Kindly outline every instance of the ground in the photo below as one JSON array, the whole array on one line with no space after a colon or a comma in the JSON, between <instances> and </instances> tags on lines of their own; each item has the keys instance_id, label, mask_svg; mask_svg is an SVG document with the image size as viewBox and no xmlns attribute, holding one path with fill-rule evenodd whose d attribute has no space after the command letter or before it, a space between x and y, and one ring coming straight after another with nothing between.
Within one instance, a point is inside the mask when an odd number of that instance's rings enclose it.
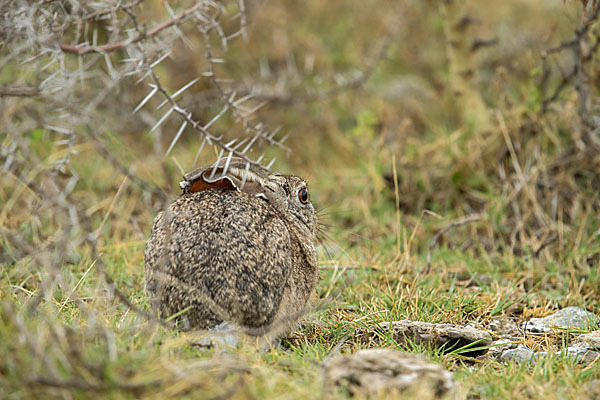
<instances>
[{"instance_id":1,"label":"ground","mask_svg":"<svg viewBox=\"0 0 600 400\"><path fill-rule=\"evenodd\" d=\"M71 199L84 208L98 240L97 257L84 242L52 269L38 269L35 250L59 239L52 234L60 228L49 215L36 215L37 198L10 173L0 179L0 228L24 236L33 247L27 256L20 255L12 236L2 238L0 293L0 397L15 399L48 396L71 398L108 397L273 398L300 399L324 397L323 362L333 352L343 354L374 346L374 342L357 340L356 331L373 331L375 323L405 319L488 328L491 321L509 319L519 323L575 305L600 315L600 164L596 144L585 141L585 123L575 80L570 80L554 99L551 94L574 65L571 50L543 59L543 51L572 39L584 20L578 2L513 0L484 6L467 1L466 11L428 1L368 4L364 2L321 2L316 0L295 4L272 4L251 10L248 39L230 48L232 77L260 76L260 59L269 59L273 73L289 74L289 53L299 68L314 56L314 71L348 71L374 63L365 82L316 98L276 99L262 109L259 117L289 133L289 153L268 150L279 157L272 170L304 176L323 227L318 245L321 274L313 305L294 333L266 352L249 346L223 352L197 347L198 334L173 330L149 318L150 307L144 288L143 252L153 219L161 208L156 196L123 174L90 140L78 141L69 163L79 177ZM471 399L541 398L547 399L592 398L591 385L600 378L599 361L584 366L558 354L529 364L504 363L490 357L475 358L426 346L399 344L385 334L375 345L422 354L454 373L461 395ZM179 195L179 177L191 168L198 146L197 135L184 136L168 157L162 157L178 127L177 123L152 136L129 127L102 132L108 151L171 199ZM453 16L471 14L477 22L466 31L455 32L456 40L497 39L466 58L446 45ZM65 148L46 133L32 130L24 137L44 167L61 158ZM161 69L164 84L176 89L195 77L201 66L179 48L172 58L196 67L177 72L177 61L168 61ZM556 350L582 332L565 331L535 338L523 336L519 341L534 350ZM591 57L587 69L592 114L597 111L598 63ZM322 81L290 77L290 91L319 87ZM130 93L129 111L144 97L148 87ZM212 163L217 156L207 146L200 163ZM3 150L13 142L9 135L1 134ZM46 283L57 277L51 293L44 293ZM376 51L389 45L381 58Z\"/></svg>"}]
</instances>

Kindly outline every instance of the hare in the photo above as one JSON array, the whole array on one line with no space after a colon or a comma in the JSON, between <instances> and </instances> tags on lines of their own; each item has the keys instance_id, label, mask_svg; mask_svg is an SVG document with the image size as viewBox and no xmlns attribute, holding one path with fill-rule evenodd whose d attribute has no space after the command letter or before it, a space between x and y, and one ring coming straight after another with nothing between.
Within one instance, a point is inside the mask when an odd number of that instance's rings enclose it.
<instances>
[{"instance_id":1,"label":"hare","mask_svg":"<svg viewBox=\"0 0 600 400\"><path fill-rule=\"evenodd\" d=\"M317 216L310 200L306 183L297 176L277 174L270 175L240 159L230 157L208 167L199 168L185 175L181 187L184 193L155 218L145 252L146 287L153 307L164 319L173 315L184 329L212 329L227 326L233 326L250 336L260 337L269 334L271 338L282 336L292 330L306 308L319 276L315 243L317 227Z\"/></svg>"}]
</instances>

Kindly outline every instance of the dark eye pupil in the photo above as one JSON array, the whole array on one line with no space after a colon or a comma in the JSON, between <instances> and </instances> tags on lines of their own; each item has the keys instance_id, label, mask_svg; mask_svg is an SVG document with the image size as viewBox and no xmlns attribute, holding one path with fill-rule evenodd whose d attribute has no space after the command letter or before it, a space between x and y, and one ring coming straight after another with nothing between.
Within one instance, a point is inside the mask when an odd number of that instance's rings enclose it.
<instances>
[{"instance_id":1,"label":"dark eye pupil","mask_svg":"<svg viewBox=\"0 0 600 400\"><path fill-rule=\"evenodd\" d=\"M299 194L300 200L303 204L304 203L308 202L308 191L306 189L302 189Z\"/></svg>"}]
</instances>

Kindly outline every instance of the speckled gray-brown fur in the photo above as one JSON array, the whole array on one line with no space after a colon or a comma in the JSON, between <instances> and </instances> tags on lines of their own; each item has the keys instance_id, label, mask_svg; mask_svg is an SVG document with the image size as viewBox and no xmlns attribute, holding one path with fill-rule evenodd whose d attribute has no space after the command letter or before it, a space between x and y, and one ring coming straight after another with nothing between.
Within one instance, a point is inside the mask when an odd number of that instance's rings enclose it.
<instances>
[{"instance_id":1,"label":"speckled gray-brown fur","mask_svg":"<svg viewBox=\"0 0 600 400\"><path fill-rule=\"evenodd\" d=\"M190 307L178 317L190 329L205 329L214 327L225 321L234 323L247 333L258 336L276 328L281 334L290 329L301 316L318 280L318 269L314 244L317 221L312 203L302 204L298 198L298 190L306 185L299 177L271 174L268 181L276 183L277 191L269 200L236 190L210 189L182 195L156 217L145 251L145 262L147 289L153 306L165 318Z\"/></svg>"}]
</instances>

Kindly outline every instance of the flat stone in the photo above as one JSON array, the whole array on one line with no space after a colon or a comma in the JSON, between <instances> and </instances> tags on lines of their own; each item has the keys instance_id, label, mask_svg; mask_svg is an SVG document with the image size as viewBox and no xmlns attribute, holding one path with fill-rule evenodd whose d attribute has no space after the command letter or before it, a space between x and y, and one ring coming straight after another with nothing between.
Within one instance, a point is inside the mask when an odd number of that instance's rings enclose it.
<instances>
[{"instance_id":1,"label":"flat stone","mask_svg":"<svg viewBox=\"0 0 600 400\"><path fill-rule=\"evenodd\" d=\"M519 345L517 348L504 351L500 357L501 360L507 362L511 361L518 363L534 363L541 358L548 356L549 352L534 352L525 346ZM567 348L565 353L552 353L556 355L564 354L564 356L569 358L578 363L580 363L585 366L600 359L600 352L594 351L586 347L572 346Z\"/></svg>"},{"instance_id":2,"label":"flat stone","mask_svg":"<svg viewBox=\"0 0 600 400\"><path fill-rule=\"evenodd\" d=\"M501 318L497 318L491 321L487 327L491 331L497 335L503 337L516 337L520 336L519 325L512 318L502 317Z\"/></svg>"},{"instance_id":3,"label":"flat stone","mask_svg":"<svg viewBox=\"0 0 600 400\"><path fill-rule=\"evenodd\" d=\"M402 393L403 395L418 394L420 399L444 399L453 398L456 393L456 386L452 374L439 365L431 362L421 355L409 353L388 349L370 349L359 351L351 355L337 356L326 362L324 371L327 388L344 387L350 394L360 396L381 396L391 393Z\"/></svg>"},{"instance_id":4,"label":"flat stone","mask_svg":"<svg viewBox=\"0 0 600 400\"><path fill-rule=\"evenodd\" d=\"M243 331L230 322L224 322L210 329L209 329L194 342L194 345L206 348L210 348L214 347L218 349L225 348L232 348L238 346L243 335Z\"/></svg>"},{"instance_id":5,"label":"flat stone","mask_svg":"<svg viewBox=\"0 0 600 400\"><path fill-rule=\"evenodd\" d=\"M600 331L595 331L590 333L586 334L579 335L575 340L574 344L581 346L586 346L591 349L595 349L600 350Z\"/></svg>"},{"instance_id":6,"label":"flat stone","mask_svg":"<svg viewBox=\"0 0 600 400\"><path fill-rule=\"evenodd\" d=\"M506 350L501 354L500 359L507 362L510 361L518 363L531 362L535 362L538 355L528 348L520 344L519 346L513 349Z\"/></svg>"},{"instance_id":7,"label":"flat stone","mask_svg":"<svg viewBox=\"0 0 600 400\"><path fill-rule=\"evenodd\" d=\"M401 320L402 321L385 322L378 324L376 329L383 332L390 332L396 342L405 344L409 341L418 344L427 344L439 348L443 348L445 353L467 346L471 346L475 348L490 346L492 343L492 337L488 332L476 328L450 324L436 324L419 321ZM475 356L486 353L487 349L482 349L470 351L466 349L460 353L464 355Z\"/></svg>"},{"instance_id":8,"label":"flat stone","mask_svg":"<svg viewBox=\"0 0 600 400\"><path fill-rule=\"evenodd\" d=\"M585 366L590 364L595 361L600 360L600 352L592 350L587 347L583 346L571 346L567 348L567 356L575 361L580 363Z\"/></svg>"},{"instance_id":9,"label":"flat stone","mask_svg":"<svg viewBox=\"0 0 600 400\"><path fill-rule=\"evenodd\" d=\"M596 324L600 321L598 316L579 307L568 307L542 318L533 318L523 324L523 329L535 333L548 333L560 329L580 329L582 330L589 329L590 325Z\"/></svg>"}]
</instances>

